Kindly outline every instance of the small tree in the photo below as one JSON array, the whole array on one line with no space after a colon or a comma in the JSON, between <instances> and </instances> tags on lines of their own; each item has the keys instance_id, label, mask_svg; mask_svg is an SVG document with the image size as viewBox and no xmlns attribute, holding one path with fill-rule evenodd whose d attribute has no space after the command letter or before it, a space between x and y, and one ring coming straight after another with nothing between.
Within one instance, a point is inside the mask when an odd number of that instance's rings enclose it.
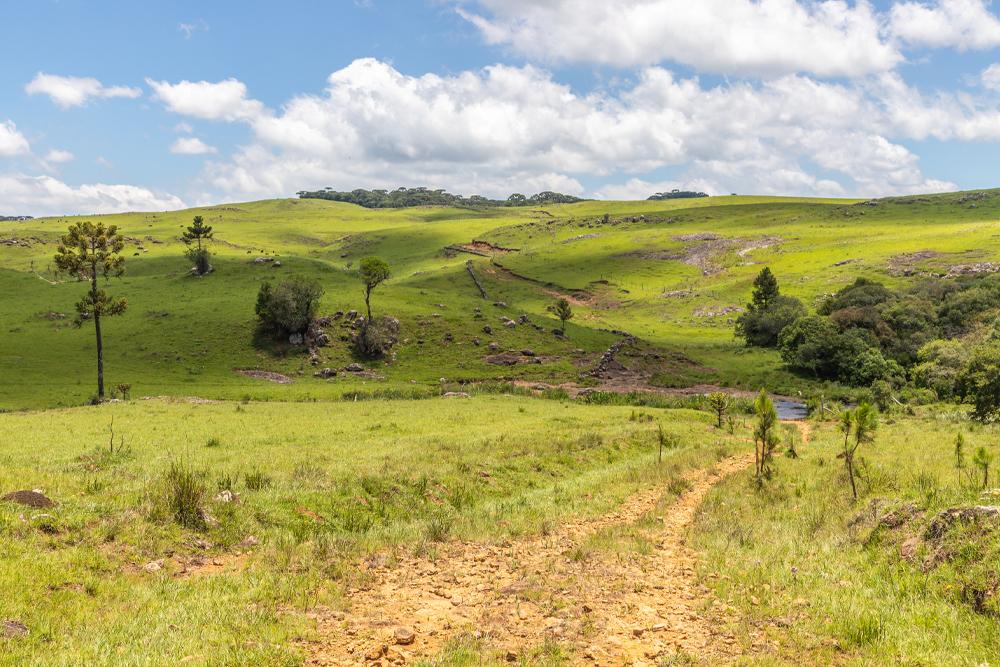
<instances>
[{"instance_id":1,"label":"small tree","mask_svg":"<svg viewBox=\"0 0 1000 667\"><path fill-rule=\"evenodd\" d=\"M565 335L566 322L573 318L574 314L571 306L568 300L564 298L559 298L556 302L548 307L549 311L559 318L561 325L561 330Z\"/></svg>"},{"instance_id":2,"label":"small tree","mask_svg":"<svg viewBox=\"0 0 1000 667\"><path fill-rule=\"evenodd\" d=\"M103 223L94 224L86 220L70 226L67 234L62 237L54 259L58 271L75 277L80 281L90 281L90 287L85 297L76 304L77 316L74 323L79 327L87 320L94 320L96 341L98 400L103 400L105 395L104 382L104 363L101 318L119 315L127 309L127 300L113 298L98 287L98 278L119 277L124 271L124 258L121 254L124 249L124 239L114 225L106 227Z\"/></svg>"},{"instance_id":3,"label":"small tree","mask_svg":"<svg viewBox=\"0 0 1000 667\"><path fill-rule=\"evenodd\" d=\"M205 275L210 269L209 259L211 255L207 249L203 247L203 240L213 239L213 227L204 224L203 216L194 216L192 225L187 227L181 238L189 248L185 255L194 265L198 275Z\"/></svg>"},{"instance_id":4,"label":"small tree","mask_svg":"<svg viewBox=\"0 0 1000 667\"><path fill-rule=\"evenodd\" d=\"M992 462L992 456L984 446L980 446L976 451L972 459L973 465L980 470L982 477L982 488L985 489L989 486L989 475Z\"/></svg>"},{"instance_id":5,"label":"small tree","mask_svg":"<svg viewBox=\"0 0 1000 667\"><path fill-rule=\"evenodd\" d=\"M955 455L955 465L959 479L961 483L961 472L964 466L964 455L965 439L963 434L960 431L956 436L954 449Z\"/></svg>"},{"instance_id":6,"label":"small tree","mask_svg":"<svg viewBox=\"0 0 1000 667\"><path fill-rule=\"evenodd\" d=\"M727 393L719 391L709 394L707 398L709 406L716 415L717 419L717 428L723 428L724 420L730 406L730 398Z\"/></svg>"},{"instance_id":7,"label":"small tree","mask_svg":"<svg viewBox=\"0 0 1000 667\"><path fill-rule=\"evenodd\" d=\"M754 409L757 421L754 433L755 451L755 475L758 483L771 476L771 462L775 448L780 444L780 437L777 433L778 416L772 401L763 388L754 402Z\"/></svg>"},{"instance_id":8,"label":"small tree","mask_svg":"<svg viewBox=\"0 0 1000 667\"><path fill-rule=\"evenodd\" d=\"M846 410L841 414L840 429L844 437L844 447L843 456L854 500L858 497L855 478L855 456L861 444L868 444L873 442L878 425L878 413L875 407L866 402L861 404L854 410Z\"/></svg>"},{"instance_id":9,"label":"small tree","mask_svg":"<svg viewBox=\"0 0 1000 667\"><path fill-rule=\"evenodd\" d=\"M774 302L780 294L780 292L777 279L768 267L765 267L754 280L753 288L752 300L747 309L756 312L762 312L768 309Z\"/></svg>"},{"instance_id":10,"label":"small tree","mask_svg":"<svg viewBox=\"0 0 1000 667\"><path fill-rule=\"evenodd\" d=\"M391 274L389 265L383 260L377 257L366 257L361 260L359 270L359 276L365 288L365 301L367 312L367 317L366 324L371 322L372 318L370 299L372 293L376 287L389 278Z\"/></svg>"}]
</instances>

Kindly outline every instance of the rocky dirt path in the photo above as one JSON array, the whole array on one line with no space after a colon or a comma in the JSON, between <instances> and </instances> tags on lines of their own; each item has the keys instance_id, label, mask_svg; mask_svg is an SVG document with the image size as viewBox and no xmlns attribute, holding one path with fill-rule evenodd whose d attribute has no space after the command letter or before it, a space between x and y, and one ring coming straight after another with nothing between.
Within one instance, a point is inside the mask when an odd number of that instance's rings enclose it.
<instances>
[{"instance_id":1,"label":"rocky dirt path","mask_svg":"<svg viewBox=\"0 0 1000 667\"><path fill-rule=\"evenodd\" d=\"M652 515L664 491L658 487L635 494L615 511L597 519L565 523L549 535L497 545L458 543L442 545L435 559L406 557L387 566L365 564L367 585L348 591L348 613L320 609L313 613L321 640L306 646L308 665L406 664L435 655L451 639L465 634L479 638L513 663L549 639L571 648L572 663L605 665L653 665L674 655L714 664L725 663L738 654L737 639L722 628L726 605L715 602L695 579L696 553L685 544L686 533L705 494L724 477L750 466L752 455L743 454L722 460L709 470L693 471L685 477L690 487L664 512ZM650 547L638 552L581 551L580 546L599 531L637 524L635 528Z\"/></svg>"}]
</instances>

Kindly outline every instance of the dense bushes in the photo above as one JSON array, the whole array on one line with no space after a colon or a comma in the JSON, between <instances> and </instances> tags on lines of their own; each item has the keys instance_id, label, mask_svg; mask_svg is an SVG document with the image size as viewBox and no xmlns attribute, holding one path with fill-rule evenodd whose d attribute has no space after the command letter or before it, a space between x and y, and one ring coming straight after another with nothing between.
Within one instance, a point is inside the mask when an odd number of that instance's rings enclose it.
<instances>
[{"instance_id":1,"label":"dense bushes","mask_svg":"<svg viewBox=\"0 0 1000 667\"><path fill-rule=\"evenodd\" d=\"M300 198L323 199L350 203L369 208L400 208L418 206L506 207L535 206L584 201L579 198L550 191L542 192L529 197L518 193L513 194L505 200L495 200L477 195L465 197L448 193L443 190L419 187L417 188L400 188L391 191L358 189L351 191L335 191L329 188L317 191L301 191L297 193Z\"/></svg>"},{"instance_id":2,"label":"dense bushes","mask_svg":"<svg viewBox=\"0 0 1000 667\"><path fill-rule=\"evenodd\" d=\"M255 311L259 321L259 326L264 332L276 335L301 334L305 332L316 313L323 290L316 281L302 279L294 279L280 283L275 287L269 282L262 283L259 291Z\"/></svg>"},{"instance_id":3,"label":"dense bushes","mask_svg":"<svg viewBox=\"0 0 1000 667\"><path fill-rule=\"evenodd\" d=\"M359 357L370 359L380 358L387 355L398 340L400 328L399 321L392 317L382 317L365 322L356 333L353 342L354 351Z\"/></svg>"},{"instance_id":4,"label":"dense bushes","mask_svg":"<svg viewBox=\"0 0 1000 667\"><path fill-rule=\"evenodd\" d=\"M773 347L777 345L781 331L797 319L806 315L806 309L798 299L781 295L777 281L769 268L765 267L754 281L754 289L751 302L747 306L746 311L736 320L736 334L744 339L747 345L761 347Z\"/></svg>"}]
</instances>

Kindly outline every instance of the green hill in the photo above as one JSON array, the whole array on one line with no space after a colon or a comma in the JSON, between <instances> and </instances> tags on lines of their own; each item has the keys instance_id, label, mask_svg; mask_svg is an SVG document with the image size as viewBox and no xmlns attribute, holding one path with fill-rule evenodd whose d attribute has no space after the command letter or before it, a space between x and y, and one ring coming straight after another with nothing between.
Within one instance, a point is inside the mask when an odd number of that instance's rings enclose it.
<instances>
[{"instance_id":1,"label":"green hill","mask_svg":"<svg viewBox=\"0 0 1000 667\"><path fill-rule=\"evenodd\" d=\"M732 320L748 298L752 279L764 264L771 267L785 291L809 304L863 275L897 286L912 274L1000 257L1000 191L864 201L738 196L632 202L590 201L541 207L469 209L429 207L375 210L324 200L274 200L168 212L84 217L118 225L128 238L126 276L110 282L108 291L128 298L129 310L105 325L108 383L131 383L133 396L166 395L290 400L336 398L348 391L439 386L443 377L448 383L502 379L587 385L587 373L623 330L641 338L644 351L643 381L669 388L711 383L752 389L762 385L787 393L808 385L783 368L776 352L745 349L732 335ZM52 259L59 237L77 217L0 222L0 408L78 405L93 395L93 332L71 325L73 307L84 287L52 273ZM363 308L363 293L354 271L360 258L374 254L386 258L394 277L374 294L374 311L401 319L401 340L393 360L368 365L370 372L317 379L305 349L254 342L254 301L261 282L295 276L315 277L325 286L322 314ZM215 228L213 273L204 278L189 277L179 233L197 213ZM335 324L332 345L321 350L320 368L342 369L354 361ZM563 341L552 334L558 322L545 308L560 294L571 298L576 312ZM536 362L505 366L488 363L490 341L504 351L532 350ZM278 384L237 373L242 368L288 375L290 384ZM468 261L489 297L484 300L467 269ZM500 318L519 319L524 314L529 322L506 328ZM262 256L279 262L254 262Z\"/></svg>"}]
</instances>

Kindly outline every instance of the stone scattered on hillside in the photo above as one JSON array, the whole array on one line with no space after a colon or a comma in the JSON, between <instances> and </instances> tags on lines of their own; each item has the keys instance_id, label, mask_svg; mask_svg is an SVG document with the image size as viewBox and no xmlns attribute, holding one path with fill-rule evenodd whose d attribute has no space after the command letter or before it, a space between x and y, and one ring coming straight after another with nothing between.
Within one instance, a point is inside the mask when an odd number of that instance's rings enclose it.
<instances>
[{"instance_id":1,"label":"stone scattered on hillside","mask_svg":"<svg viewBox=\"0 0 1000 667\"><path fill-rule=\"evenodd\" d=\"M235 493L227 489L223 490L214 497L214 500L221 503L230 503L238 501L239 495Z\"/></svg>"},{"instance_id":2,"label":"stone scattered on hillside","mask_svg":"<svg viewBox=\"0 0 1000 667\"><path fill-rule=\"evenodd\" d=\"M498 351L500 348L499 344L495 342L491 342L490 344L489 342L488 349L491 351Z\"/></svg>"},{"instance_id":3,"label":"stone scattered on hillside","mask_svg":"<svg viewBox=\"0 0 1000 667\"><path fill-rule=\"evenodd\" d=\"M356 362L354 362L345 367L345 371L355 373L362 372L365 370L364 366Z\"/></svg>"},{"instance_id":4,"label":"stone scattered on hillside","mask_svg":"<svg viewBox=\"0 0 1000 667\"><path fill-rule=\"evenodd\" d=\"M415 633L409 628L400 626L395 629L394 634L395 642L400 645L408 645L413 643L415 638Z\"/></svg>"},{"instance_id":5,"label":"stone scattered on hillside","mask_svg":"<svg viewBox=\"0 0 1000 667\"><path fill-rule=\"evenodd\" d=\"M521 350L521 354L524 356L529 357L535 357L536 353L532 350L527 348Z\"/></svg>"},{"instance_id":6,"label":"stone scattered on hillside","mask_svg":"<svg viewBox=\"0 0 1000 667\"><path fill-rule=\"evenodd\" d=\"M146 572L153 573L157 572L163 569L164 560L160 559L149 562L142 567Z\"/></svg>"},{"instance_id":7,"label":"stone scattered on hillside","mask_svg":"<svg viewBox=\"0 0 1000 667\"><path fill-rule=\"evenodd\" d=\"M450 391L443 394L443 397L448 398L470 398L470 394L463 392L456 392Z\"/></svg>"},{"instance_id":8,"label":"stone scattered on hillside","mask_svg":"<svg viewBox=\"0 0 1000 667\"><path fill-rule=\"evenodd\" d=\"M37 509L43 509L55 507L55 502L50 499L38 490L19 490L0 497L0 500L10 502Z\"/></svg>"},{"instance_id":9,"label":"stone scattered on hillside","mask_svg":"<svg viewBox=\"0 0 1000 667\"><path fill-rule=\"evenodd\" d=\"M289 343L292 345L302 345L304 341L304 336L299 333L294 333L289 336Z\"/></svg>"},{"instance_id":10,"label":"stone scattered on hillside","mask_svg":"<svg viewBox=\"0 0 1000 667\"><path fill-rule=\"evenodd\" d=\"M489 325L485 325L482 330L485 334L492 334L493 331L491 326Z\"/></svg>"},{"instance_id":11,"label":"stone scattered on hillside","mask_svg":"<svg viewBox=\"0 0 1000 667\"><path fill-rule=\"evenodd\" d=\"M519 364L520 357L517 355L509 353L502 353L500 354L490 355L485 358L486 362L493 365L504 366L513 366Z\"/></svg>"},{"instance_id":12,"label":"stone scattered on hillside","mask_svg":"<svg viewBox=\"0 0 1000 667\"><path fill-rule=\"evenodd\" d=\"M338 372L334 369L326 367L314 373L314 376L319 378L328 379L336 376Z\"/></svg>"},{"instance_id":13,"label":"stone scattered on hillside","mask_svg":"<svg viewBox=\"0 0 1000 667\"><path fill-rule=\"evenodd\" d=\"M1000 522L1000 506L984 506L956 507L943 510L933 519L926 532L926 537L930 539L937 539L944 535L956 521L966 522L971 521L986 520Z\"/></svg>"},{"instance_id":14,"label":"stone scattered on hillside","mask_svg":"<svg viewBox=\"0 0 1000 667\"><path fill-rule=\"evenodd\" d=\"M28 627L23 623L17 620L9 619L4 619L0 625L0 629L2 629L2 636L9 638L14 638L27 636L30 632Z\"/></svg>"}]
</instances>

